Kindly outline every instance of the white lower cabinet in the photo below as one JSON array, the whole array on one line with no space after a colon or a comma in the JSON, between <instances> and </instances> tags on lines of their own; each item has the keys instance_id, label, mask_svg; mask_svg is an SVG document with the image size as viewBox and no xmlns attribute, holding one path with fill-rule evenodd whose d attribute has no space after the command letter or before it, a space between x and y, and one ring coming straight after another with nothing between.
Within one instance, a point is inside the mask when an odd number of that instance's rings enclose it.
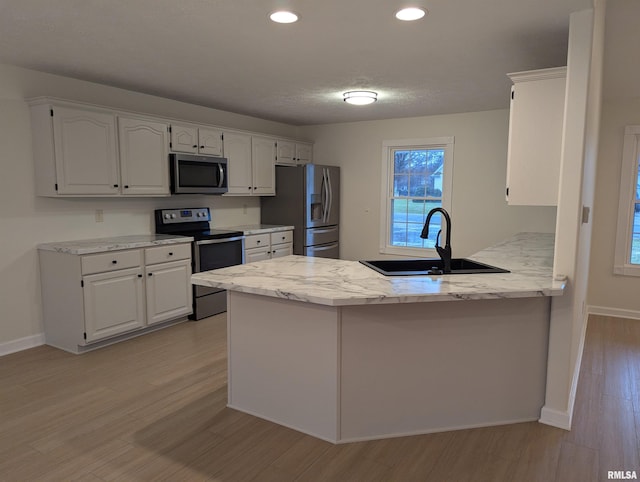
<instances>
[{"instance_id":1,"label":"white lower cabinet","mask_svg":"<svg viewBox=\"0 0 640 482\"><path fill-rule=\"evenodd\" d=\"M191 264L190 260L177 261L153 265L146 267L146 300L147 312L146 323L150 325L192 313L192 292L190 280L191 272Z\"/></svg>"},{"instance_id":2,"label":"white lower cabinet","mask_svg":"<svg viewBox=\"0 0 640 482\"><path fill-rule=\"evenodd\" d=\"M145 305L144 286L141 268L130 268L132 269L119 270L85 276L82 281L83 289L86 341L90 342L129 331L141 328L145 325Z\"/></svg>"},{"instance_id":3,"label":"white lower cabinet","mask_svg":"<svg viewBox=\"0 0 640 482\"><path fill-rule=\"evenodd\" d=\"M39 250L43 311L46 343L73 353L79 353L132 336L154 325L184 318L192 312L191 263L191 248L189 243L137 249L130 249L85 255L79 255L47 250Z\"/></svg>"},{"instance_id":4,"label":"white lower cabinet","mask_svg":"<svg viewBox=\"0 0 640 482\"><path fill-rule=\"evenodd\" d=\"M282 231L249 235L245 236L245 263L247 263L269 259L285 256L293 254L293 231Z\"/></svg>"}]
</instances>

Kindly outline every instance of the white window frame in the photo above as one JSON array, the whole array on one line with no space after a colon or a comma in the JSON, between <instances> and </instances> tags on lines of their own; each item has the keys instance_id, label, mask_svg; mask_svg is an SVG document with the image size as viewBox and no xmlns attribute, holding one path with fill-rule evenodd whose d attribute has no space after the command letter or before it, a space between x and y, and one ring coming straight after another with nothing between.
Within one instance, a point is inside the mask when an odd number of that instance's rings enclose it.
<instances>
[{"instance_id":1,"label":"white window frame","mask_svg":"<svg viewBox=\"0 0 640 482\"><path fill-rule=\"evenodd\" d=\"M442 137L387 140L382 142L381 208L379 244L380 253L414 257L438 257L436 249L430 248L400 247L390 245L391 215L391 200L393 196L393 177L394 161L392 153L394 149L445 149L443 174L442 207L452 216L453 168L454 140L453 136Z\"/></svg>"},{"instance_id":2,"label":"white window frame","mask_svg":"<svg viewBox=\"0 0 640 482\"><path fill-rule=\"evenodd\" d=\"M640 154L640 126L627 126L625 130L620 182L618 217L614 261L614 274L640 276L640 264L630 264L634 216L634 207L636 200L636 187L638 171L638 162Z\"/></svg>"}]
</instances>

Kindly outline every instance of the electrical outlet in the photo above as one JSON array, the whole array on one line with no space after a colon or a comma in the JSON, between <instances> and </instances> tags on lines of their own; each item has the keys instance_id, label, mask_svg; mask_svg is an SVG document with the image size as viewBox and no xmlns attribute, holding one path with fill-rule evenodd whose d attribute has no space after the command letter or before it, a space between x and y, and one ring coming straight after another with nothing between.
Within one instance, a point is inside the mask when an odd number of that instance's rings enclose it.
<instances>
[{"instance_id":1,"label":"electrical outlet","mask_svg":"<svg viewBox=\"0 0 640 482\"><path fill-rule=\"evenodd\" d=\"M95 222L97 223L101 223L104 221L103 214L103 210L101 209L97 209L95 212Z\"/></svg>"}]
</instances>

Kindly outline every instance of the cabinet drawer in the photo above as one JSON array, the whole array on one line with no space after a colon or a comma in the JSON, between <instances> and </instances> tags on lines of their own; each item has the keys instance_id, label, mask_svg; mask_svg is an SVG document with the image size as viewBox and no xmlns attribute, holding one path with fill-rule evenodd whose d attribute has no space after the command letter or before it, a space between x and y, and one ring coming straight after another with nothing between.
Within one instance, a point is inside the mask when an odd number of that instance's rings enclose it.
<instances>
[{"instance_id":1,"label":"cabinet drawer","mask_svg":"<svg viewBox=\"0 0 640 482\"><path fill-rule=\"evenodd\" d=\"M293 239L293 231L283 231L271 233L271 245L291 243Z\"/></svg>"},{"instance_id":2,"label":"cabinet drawer","mask_svg":"<svg viewBox=\"0 0 640 482\"><path fill-rule=\"evenodd\" d=\"M145 249L145 264L147 265L177 260L188 259L191 257L191 244L175 244L177 245L158 246Z\"/></svg>"},{"instance_id":3,"label":"cabinet drawer","mask_svg":"<svg viewBox=\"0 0 640 482\"><path fill-rule=\"evenodd\" d=\"M260 234L256 235L246 236L245 241L245 249L249 249L258 247L269 246L270 242L270 236L269 232L264 234Z\"/></svg>"},{"instance_id":4,"label":"cabinet drawer","mask_svg":"<svg viewBox=\"0 0 640 482\"><path fill-rule=\"evenodd\" d=\"M117 251L83 256L81 261L82 273L84 275L111 271L129 268L137 267L141 265L141 250L128 250L126 251Z\"/></svg>"}]
</instances>

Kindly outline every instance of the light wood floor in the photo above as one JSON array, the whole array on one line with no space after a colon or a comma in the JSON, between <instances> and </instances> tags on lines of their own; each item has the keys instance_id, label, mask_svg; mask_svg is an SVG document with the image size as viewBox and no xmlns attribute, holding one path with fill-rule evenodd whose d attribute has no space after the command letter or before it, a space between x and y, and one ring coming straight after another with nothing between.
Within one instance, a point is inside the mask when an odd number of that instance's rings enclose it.
<instances>
[{"instance_id":1,"label":"light wood floor","mask_svg":"<svg viewBox=\"0 0 640 482\"><path fill-rule=\"evenodd\" d=\"M336 446L225 407L226 399L226 331L224 314L209 319L181 324L155 333L79 356L44 346L0 358L0 481L119 480L312 481L506 481L581 482L607 480L607 470L640 470L640 321L591 316L589 325L571 433L536 423L530 423L349 444Z\"/></svg>"}]
</instances>

